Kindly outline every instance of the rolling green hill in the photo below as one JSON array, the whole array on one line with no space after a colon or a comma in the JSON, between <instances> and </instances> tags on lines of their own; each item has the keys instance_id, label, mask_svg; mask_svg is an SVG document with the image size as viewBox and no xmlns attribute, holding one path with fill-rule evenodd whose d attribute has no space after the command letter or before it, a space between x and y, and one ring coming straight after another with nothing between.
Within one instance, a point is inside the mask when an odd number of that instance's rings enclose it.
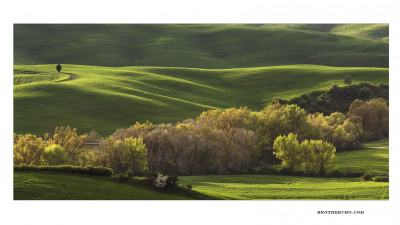
<instances>
[{"instance_id":1,"label":"rolling green hill","mask_svg":"<svg viewBox=\"0 0 400 225\"><path fill-rule=\"evenodd\" d=\"M387 41L380 41L388 37L388 25L351 25L311 24L268 24L260 25L228 24L193 25L161 24L125 24L121 25L109 24L77 24L73 25L63 24L28 24L15 24L14 29L14 64L69 64L107 66L158 66L169 67L218 68L257 67L296 64L312 64L333 66L360 67L388 67L389 46Z\"/></svg>"},{"instance_id":2,"label":"rolling green hill","mask_svg":"<svg viewBox=\"0 0 400 225\"><path fill-rule=\"evenodd\" d=\"M77 128L80 133L95 130L104 135L109 135L118 128L131 126L136 121L144 122L149 119L152 123L173 122L196 117L204 110L220 108L247 106L253 110L258 110L267 105L275 98L290 99L301 94L317 90L325 90L335 84L344 85L342 80L345 75L351 75L355 83L362 82L379 83L388 81L388 68L334 67L311 65L295 65L250 68L220 69L168 68L162 67L108 67L73 65L64 65L63 70L58 80L51 80L55 70L55 65L40 65L30 66L14 65L15 73L21 84L14 85L14 133L34 133L40 135L50 131L59 125L70 125ZM32 74L39 76L48 77L32 81ZM73 79L67 78L71 75Z\"/></svg>"},{"instance_id":3,"label":"rolling green hill","mask_svg":"<svg viewBox=\"0 0 400 225\"><path fill-rule=\"evenodd\" d=\"M271 28L291 29L324 32L354 37L359 38L372 40L376 40L388 43L389 39L389 24L269 24L267 25L262 25L260 26Z\"/></svg>"}]
</instances>

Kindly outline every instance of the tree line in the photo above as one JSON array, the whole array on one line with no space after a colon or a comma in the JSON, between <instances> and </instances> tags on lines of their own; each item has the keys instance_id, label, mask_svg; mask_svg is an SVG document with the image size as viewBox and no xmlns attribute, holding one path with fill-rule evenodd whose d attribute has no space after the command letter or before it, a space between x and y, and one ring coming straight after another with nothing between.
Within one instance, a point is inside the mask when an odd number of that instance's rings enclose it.
<instances>
[{"instance_id":1,"label":"tree line","mask_svg":"<svg viewBox=\"0 0 400 225\"><path fill-rule=\"evenodd\" d=\"M99 147L87 147L84 143L100 138L96 132L82 135L78 135L75 129L69 127L57 127L53 134L45 134L43 138L31 134L21 135L14 134L14 165L56 165L99 166L111 168L116 173L127 173L141 175L151 172L182 175L250 173L280 165L285 170L292 172L303 172L322 175L334 168L335 152L361 148L361 142L375 140L389 135L389 108L386 100L380 98L367 101L357 100L352 102L347 113L334 112L327 116L322 113L310 113L295 104L282 104L277 101L258 112L252 111L245 107L222 110L207 110L194 119L190 119L173 124L153 124L148 121L144 123L137 123L128 128L118 129L107 138L101 138Z\"/></svg>"}]
</instances>

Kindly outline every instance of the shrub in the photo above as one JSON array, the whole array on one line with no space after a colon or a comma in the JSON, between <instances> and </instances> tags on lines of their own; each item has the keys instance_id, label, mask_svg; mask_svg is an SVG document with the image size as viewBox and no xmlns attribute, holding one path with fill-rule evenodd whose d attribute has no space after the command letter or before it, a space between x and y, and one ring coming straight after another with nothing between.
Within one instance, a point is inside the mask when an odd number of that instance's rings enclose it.
<instances>
[{"instance_id":1,"label":"shrub","mask_svg":"<svg viewBox=\"0 0 400 225\"><path fill-rule=\"evenodd\" d=\"M373 178L372 174L371 174L367 172L368 173L365 173L362 177L361 175L361 180L364 181L369 181L373 180Z\"/></svg>"},{"instance_id":2,"label":"shrub","mask_svg":"<svg viewBox=\"0 0 400 225\"><path fill-rule=\"evenodd\" d=\"M65 152L64 148L59 145L57 145L53 144L53 145L48 146L41 155L41 161L43 165L48 165L53 166L67 164L68 161L66 152Z\"/></svg>"},{"instance_id":3,"label":"shrub","mask_svg":"<svg viewBox=\"0 0 400 225\"><path fill-rule=\"evenodd\" d=\"M384 174L377 176L373 179L375 182L389 182L389 174L390 173L386 172Z\"/></svg>"},{"instance_id":4,"label":"shrub","mask_svg":"<svg viewBox=\"0 0 400 225\"><path fill-rule=\"evenodd\" d=\"M351 75L346 75L343 80L345 84L349 84L349 86L352 82L352 78Z\"/></svg>"},{"instance_id":5,"label":"shrub","mask_svg":"<svg viewBox=\"0 0 400 225\"><path fill-rule=\"evenodd\" d=\"M376 176L374 179L375 182L389 182L389 177L385 176Z\"/></svg>"},{"instance_id":6,"label":"shrub","mask_svg":"<svg viewBox=\"0 0 400 225\"><path fill-rule=\"evenodd\" d=\"M111 176L113 173L112 169L103 167L91 167L93 166L81 167L68 165L58 166L35 166L25 165L21 165L19 166L14 166L14 171L45 171L60 172L73 173L90 175L101 176Z\"/></svg>"},{"instance_id":7,"label":"shrub","mask_svg":"<svg viewBox=\"0 0 400 225\"><path fill-rule=\"evenodd\" d=\"M164 189L168 186L167 185L168 176L164 176L161 174L160 173L156 179L154 184L156 188L160 189Z\"/></svg>"},{"instance_id":8,"label":"shrub","mask_svg":"<svg viewBox=\"0 0 400 225\"><path fill-rule=\"evenodd\" d=\"M167 186L169 187L173 187L177 185L178 177L175 175L169 175L167 181Z\"/></svg>"}]
</instances>

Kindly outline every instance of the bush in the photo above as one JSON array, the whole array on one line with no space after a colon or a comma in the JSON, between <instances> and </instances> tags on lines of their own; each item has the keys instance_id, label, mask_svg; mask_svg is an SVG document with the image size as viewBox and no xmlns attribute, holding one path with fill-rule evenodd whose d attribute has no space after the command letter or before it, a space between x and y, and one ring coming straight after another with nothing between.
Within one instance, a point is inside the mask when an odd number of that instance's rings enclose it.
<instances>
[{"instance_id":1,"label":"bush","mask_svg":"<svg viewBox=\"0 0 400 225\"><path fill-rule=\"evenodd\" d=\"M177 185L178 177L175 175L169 175L167 181L167 186L169 187L173 187Z\"/></svg>"},{"instance_id":2,"label":"bush","mask_svg":"<svg viewBox=\"0 0 400 225\"><path fill-rule=\"evenodd\" d=\"M371 174L367 172L367 173L364 174L361 178L362 181L372 181L373 179L373 178L372 174Z\"/></svg>"},{"instance_id":3,"label":"bush","mask_svg":"<svg viewBox=\"0 0 400 225\"><path fill-rule=\"evenodd\" d=\"M375 182L389 182L389 177L385 176L381 176L383 175L379 176L376 176L374 179Z\"/></svg>"},{"instance_id":4,"label":"bush","mask_svg":"<svg viewBox=\"0 0 400 225\"><path fill-rule=\"evenodd\" d=\"M168 176L164 176L161 174L159 174L155 181L155 183L154 183L156 188L161 189L165 189L167 186L167 182Z\"/></svg>"},{"instance_id":5,"label":"bush","mask_svg":"<svg viewBox=\"0 0 400 225\"><path fill-rule=\"evenodd\" d=\"M89 166L85 167L71 166L67 165L61 166L37 166L21 165L19 166L14 166L14 171L45 171L58 172L73 173L89 175L102 176L111 176L113 173L112 169L103 167L95 167Z\"/></svg>"},{"instance_id":6,"label":"bush","mask_svg":"<svg viewBox=\"0 0 400 225\"><path fill-rule=\"evenodd\" d=\"M389 182L389 174L390 173L386 172L384 174L377 176L373 179L375 182Z\"/></svg>"},{"instance_id":7,"label":"bush","mask_svg":"<svg viewBox=\"0 0 400 225\"><path fill-rule=\"evenodd\" d=\"M165 175L159 174L158 175L154 182L155 187L159 189L163 189L172 188L176 186L177 185L178 177L175 175L163 176Z\"/></svg>"},{"instance_id":8,"label":"bush","mask_svg":"<svg viewBox=\"0 0 400 225\"><path fill-rule=\"evenodd\" d=\"M59 145L57 145L53 144L45 148L44 152L41 155L41 159L42 165L48 165L53 166L67 164L68 160L67 158L67 154L64 149L64 148Z\"/></svg>"}]
</instances>

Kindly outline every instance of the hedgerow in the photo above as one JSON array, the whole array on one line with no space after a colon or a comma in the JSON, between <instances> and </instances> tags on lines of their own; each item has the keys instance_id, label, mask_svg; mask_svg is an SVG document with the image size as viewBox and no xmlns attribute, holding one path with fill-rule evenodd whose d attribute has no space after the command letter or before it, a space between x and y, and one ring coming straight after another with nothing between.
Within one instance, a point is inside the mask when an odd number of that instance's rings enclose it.
<instances>
[{"instance_id":1,"label":"hedgerow","mask_svg":"<svg viewBox=\"0 0 400 225\"><path fill-rule=\"evenodd\" d=\"M42 171L61 172L70 173L81 174L99 176L110 176L113 174L113 170L109 168L99 166L99 167L88 166L84 167L66 165L58 166L42 166L22 165L17 165L19 166L14 166L14 171Z\"/></svg>"}]
</instances>

